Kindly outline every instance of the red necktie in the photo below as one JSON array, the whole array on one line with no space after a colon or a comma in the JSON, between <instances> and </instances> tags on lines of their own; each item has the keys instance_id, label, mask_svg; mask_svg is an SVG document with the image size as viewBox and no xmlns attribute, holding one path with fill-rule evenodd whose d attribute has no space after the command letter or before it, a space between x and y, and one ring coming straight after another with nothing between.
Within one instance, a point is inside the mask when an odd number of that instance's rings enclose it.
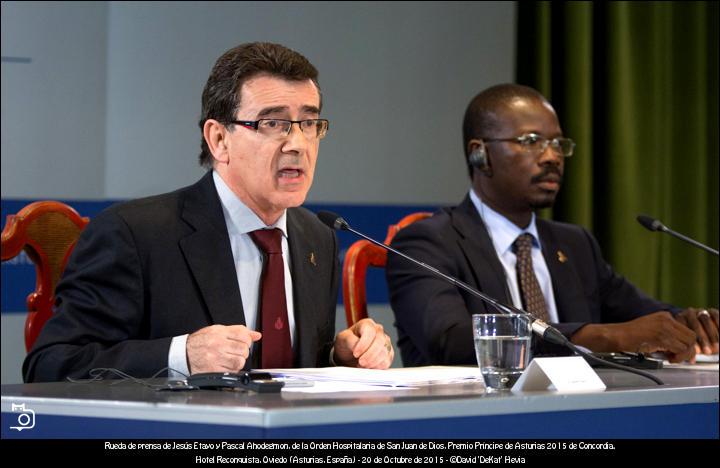
<instances>
[{"instance_id":1,"label":"red necktie","mask_svg":"<svg viewBox=\"0 0 720 468\"><path fill-rule=\"evenodd\" d=\"M526 233L519 236L514 243L514 250L516 254L516 270L522 296L523 303L526 310L537 318L547 322L548 320L548 315L546 302L534 271L531 252L532 246L532 234Z\"/></svg>"},{"instance_id":2,"label":"red necktie","mask_svg":"<svg viewBox=\"0 0 720 468\"><path fill-rule=\"evenodd\" d=\"M282 232L278 228L252 231L249 235L258 248L266 254L266 261L261 278L261 291L259 308L261 315L261 368L286 368L293 367L293 353L291 345L284 278L284 267L281 244Z\"/></svg>"}]
</instances>

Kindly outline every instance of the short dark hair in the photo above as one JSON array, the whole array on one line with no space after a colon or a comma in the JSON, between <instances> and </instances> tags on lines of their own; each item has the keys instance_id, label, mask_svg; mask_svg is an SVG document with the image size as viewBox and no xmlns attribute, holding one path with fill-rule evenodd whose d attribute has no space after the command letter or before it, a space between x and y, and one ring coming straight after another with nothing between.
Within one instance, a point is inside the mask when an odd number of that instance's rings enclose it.
<instances>
[{"instance_id":1,"label":"short dark hair","mask_svg":"<svg viewBox=\"0 0 720 468\"><path fill-rule=\"evenodd\" d=\"M281 45L263 42L242 44L227 51L217 60L206 82L202 95L202 107L199 125L202 133L205 122L210 118L225 124L235 119L235 114L239 108L242 85L249 79L260 74L266 74L293 81L312 80L320 92L317 69L301 54ZM213 157L203 136L198 163L207 168L212 167Z\"/></svg>"},{"instance_id":2,"label":"short dark hair","mask_svg":"<svg viewBox=\"0 0 720 468\"><path fill-rule=\"evenodd\" d=\"M548 101L541 93L534 89L526 86L510 83L506 83L493 86L481 92L472 99L466 110L463 122L463 140L466 163L469 155L468 144L470 140L483 137L488 138L497 128L499 124L497 111L512 100L518 98L538 99L543 102ZM472 179L473 167L467 164L470 176Z\"/></svg>"}]
</instances>

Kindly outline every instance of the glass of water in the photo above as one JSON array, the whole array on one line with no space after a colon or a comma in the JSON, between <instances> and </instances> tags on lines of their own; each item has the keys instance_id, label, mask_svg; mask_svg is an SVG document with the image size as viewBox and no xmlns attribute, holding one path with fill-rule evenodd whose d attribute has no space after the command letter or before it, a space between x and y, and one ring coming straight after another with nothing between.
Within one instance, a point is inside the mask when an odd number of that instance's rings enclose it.
<instances>
[{"instance_id":1,"label":"glass of water","mask_svg":"<svg viewBox=\"0 0 720 468\"><path fill-rule=\"evenodd\" d=\"M504 390L509 390L519 378L529 362L531 337L532 333L528 316L517 314L473 314L473 331L476 356L486 387L489 391Z\"/></svg>"}]
</instances>

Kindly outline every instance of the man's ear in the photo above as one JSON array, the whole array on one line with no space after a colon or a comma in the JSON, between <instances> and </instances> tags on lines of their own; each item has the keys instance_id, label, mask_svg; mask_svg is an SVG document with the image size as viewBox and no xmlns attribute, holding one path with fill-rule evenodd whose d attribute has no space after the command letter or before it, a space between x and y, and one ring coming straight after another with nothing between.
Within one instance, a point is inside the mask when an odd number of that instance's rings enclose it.
<instances>
[{"instance_id":1,"label":"man's ear","mask_svg":"<svg viewBox=\"0 0 720 468\"><path fill-rule=\"evenodd\" d=\"M203 136L216 163L229 164L229 154L227 145L228 131L226 127L216 120L212 119L207 119L203 127Z\"/></svg>"},{"instance_id":2,"label":"man's ear","mask_svg":"<svg viewBox=\"0 0 720 468\"><path fill-rule=\"evenodd\" d=\"M492 176L492 170L484 141L477 139L473 139L468 142L468 164L472 167L478 169L483 174L487 176Z\"/></svg>"},{"instance_id":3,"label":"man's ear","mask_svg":"<svg viewBox=\"0 0 720 468\"><path fill-rule=\"evenodd\" d=\"M474 138L470 140L469 139L467 146L467 152L468 154L472 154L479 147L484 145L484 144L483 140Z\"/></svg>"}]
</instances>

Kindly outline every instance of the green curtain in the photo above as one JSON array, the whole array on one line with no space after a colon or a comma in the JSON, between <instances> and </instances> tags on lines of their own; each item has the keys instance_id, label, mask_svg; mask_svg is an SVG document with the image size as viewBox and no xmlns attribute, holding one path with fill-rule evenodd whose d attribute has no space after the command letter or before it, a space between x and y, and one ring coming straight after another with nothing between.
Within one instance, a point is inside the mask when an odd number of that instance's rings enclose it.
<instances>
[{"instance_id":1,"label":"green curtain","mask_svg":"<svg viewBox=\"0 0 720 468\"><path fill-rule=\"evenodd\" d=\"M622 274L650 295L681 306L718 306L718 259L670 236L645 230L634 219L644 213L661 220L665 225L718 249L718 168L718 85L719 25L718 2L671 2L518 2L517 82L537 88L553 103L566 136L578 142L575 155L566 161L565 184L551 214L554 219L585 225L597 236L607 260Z\"/></svg>"}]
</instances>

